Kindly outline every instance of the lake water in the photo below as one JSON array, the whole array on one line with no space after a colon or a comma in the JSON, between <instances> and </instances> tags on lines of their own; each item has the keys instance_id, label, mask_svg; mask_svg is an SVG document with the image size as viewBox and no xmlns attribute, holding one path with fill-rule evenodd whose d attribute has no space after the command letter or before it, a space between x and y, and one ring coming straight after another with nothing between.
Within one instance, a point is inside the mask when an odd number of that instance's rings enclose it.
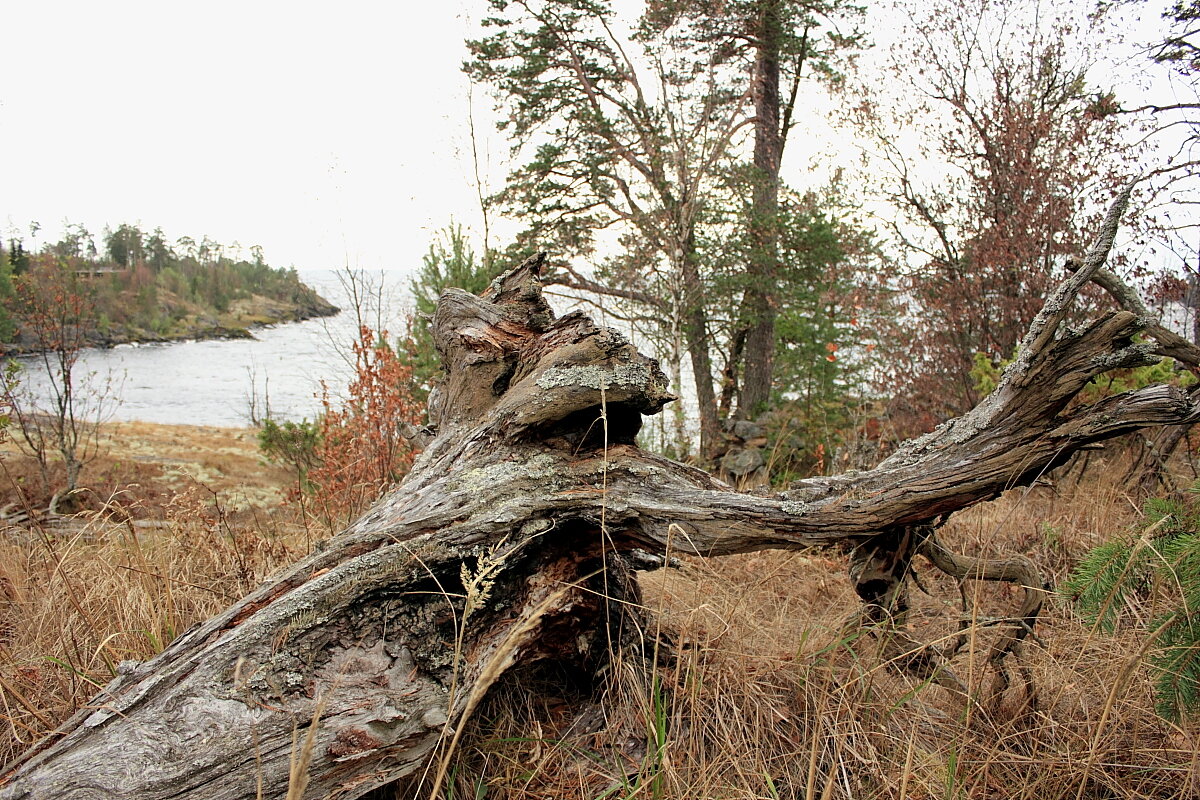
<instances>
[{"instance_id":1,"label":"lake water","mask_svg":"<svg viewBox=\"0 0 1200 800\"><path fill-rule=\"evenodd\" d=\"M75 368L76 384L87 395L87 382L102 382L108 375L119 388L120 403L111 411L110 419L218 426L248 426L251 398L256 397L260 416L267 398L275 419L313 418L321 406L319 396L322 379L335 395L345 387L351 370L345 359L358 326L346 285L335 270L301 270L301 279L344 311L335 317L253 329L254 340L191 341L168 344L125 345L110 349L83 350ZM401 288L407 285L404 274L378 271L362 274L367 290L366 314L374 327L384 327L394 333L404 331L405 313L411 305ZM22 359L27 365L26 380L37 395L46 396L49 384L39 360Z\"/></svg>"}]
</instances>

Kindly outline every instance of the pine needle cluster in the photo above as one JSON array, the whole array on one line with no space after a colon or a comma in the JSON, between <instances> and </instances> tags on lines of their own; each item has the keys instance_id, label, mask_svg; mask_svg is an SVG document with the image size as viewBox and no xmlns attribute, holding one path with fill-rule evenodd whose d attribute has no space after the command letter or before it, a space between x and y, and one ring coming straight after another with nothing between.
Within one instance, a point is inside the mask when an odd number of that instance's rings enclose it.
<instances>
[{"instance_id":1,"label":"pine needle cluster","mask_svg":"<svg viewBox=\"0 0 1200 800\"><path fill-rule=\"evenodd\" d=\"M1146 659L1153 674L1157 713L1174 722L1200 713L1200 496L1200 483L1195 484L1183 498L1153 498L1145 504L1142 518L1125 534L1090 550L1060 590L1089 622L1102 632L1113 633L1122 624L1141 624L1147 632Z\"/></svg>"}]
</instances>

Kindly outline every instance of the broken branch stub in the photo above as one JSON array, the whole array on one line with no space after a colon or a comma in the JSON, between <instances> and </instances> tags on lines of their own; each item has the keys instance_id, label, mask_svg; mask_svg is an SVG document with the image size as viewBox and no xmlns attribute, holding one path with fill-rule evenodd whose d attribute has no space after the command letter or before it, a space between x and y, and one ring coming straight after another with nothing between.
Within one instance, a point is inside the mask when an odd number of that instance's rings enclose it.
<instances>
[{"instance_id":1,"label":"broken branch stub","mask_svg":"<svg viewBox=\"0 0 1200 800\"><path fill-rule=\"evenodd\" d=\"M478 424L490 433L512 438L537 427L553 433L556 425L577 428L572 419L581 412L597 411L584 423L589 426L603 407L609 414L610 440L632 442L641 424L641 415L658 413L665 404L677 398L668 391L668 382L657 361L643 355L618 332L598 326L578 311L557 320L542 296L538 275L545 257L541 253L496 280L479 298L454 288L443 294L433 319L434 339L443 361L445 375L431 402L431 418L440 427ZM619 430L611 431L615 417L619 418Z\"/></svg>"},{"instance_id":2,"label":"broken branch stub","mask_svg":"<svg viewBox=\"0 0 1200 800\"><path fill-rule=\"evenodd\" d=\"M1087 406L1068 405L1091 378L1113 367L1145 363L1150 353L1133 339L1143 322L1121 311L1074 332L1050 315L994 395L969 414L906 446L874 470L803 481L777 495L739 494L701 470L640 450L634 440L642 415L654 413L672 399L659 366L618 335L575 313L556 320L542 296L537 257L498 278L480 298L453 289L441 296L433 331L447 374L430 401L431 428L420 433L427 445L403 483L328 545L218 615L186 632L150 661L128 667L85 708L0 773L0 800L254 799L261 778L264 798L284 798L299 742L314 725L304 798L350 798L428 767L441 742L452 741L471 711L501 674L546 660L587 675L608 658L605 586L629 585L618 551L711 555L844 542L909 542L871 550L879 558L906 564L917 539L896 532L928 523L1035 478L1085 445L1142 427L1193 420L1198 408L1180 391L1156 385Z\"/></svg>"}]
</instances>

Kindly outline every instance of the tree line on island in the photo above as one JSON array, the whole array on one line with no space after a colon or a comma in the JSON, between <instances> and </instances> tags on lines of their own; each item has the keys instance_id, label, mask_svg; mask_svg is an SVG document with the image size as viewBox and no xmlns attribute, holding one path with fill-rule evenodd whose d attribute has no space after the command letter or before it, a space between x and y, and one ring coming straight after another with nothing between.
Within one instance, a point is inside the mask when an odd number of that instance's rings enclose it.
<instances>
[{"instance_id":1,"label":"tree line on island","mask_svg":"<svg viewBox=\"0 0 1200 800\"><path fill-rule=\"evenodd\" d=\"M148 233L137 224L123 224L103 232L99 241L84 225L67 223L60 240L37 247L15 234L0 244L0 346L10 353L35 352L54 347L39 321L68 295L80 299L75 319L61 321L77 329L81 346L106 346L126 342L162 341L188 338L245 337L251 325L331 315L338 310L302 282L294 269L269 266L261 247L226 246L205 237L198 240L186 235L170 243L160 227ZM41 226L31 224L29 240L34 242Z\"/></svg>"},{"instance_id":2,"label":"tree line on island","mask_svg":"<svg viewBox=\"0 0 1200 800\"><path fill-rule=\"evenodd\" d=\"M98 425L121 399L113 375L77 375L76 367L82 348L117 344L201 338L249 338L250 326L336 314L337 309L300 281L295 270L268 266L259 246L249 248L248 258L239 247L227 248L211 240L183 237L171 246L159 228L147 234L136 225L125 224L104 231L102 252L85 226L69 223L62 238L39 248L26 246L22 237L13 236L0 245L0 354L31 356L29 361L8 358L0 375L0 426L9 432L18 448L36 462L41 487L23 490L23 505L30 507L34 497L44 497L51 512L75 508L82 470L99 455ZM44 396L33 390L24 373L31 365L46 374ZM35 222L30 229L31 240L41 228Z\"/></svg>"}]
</instances>

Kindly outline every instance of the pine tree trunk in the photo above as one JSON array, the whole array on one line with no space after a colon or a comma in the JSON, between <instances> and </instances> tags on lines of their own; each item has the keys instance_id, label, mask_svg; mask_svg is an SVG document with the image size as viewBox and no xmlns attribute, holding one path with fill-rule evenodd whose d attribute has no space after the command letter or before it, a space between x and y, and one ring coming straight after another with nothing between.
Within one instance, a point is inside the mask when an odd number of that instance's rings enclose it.
<instances>
[{"instance_id":1,"label":"pine tree trunk","mask_svg":"<svg viewBox=\"0 0 1200 800\"><path fill-rule=\"evenodd\" d=\"M758 13L756 36L756 56L753 76L755 105L754 178L749 226L752 245L749 268L749 281L744 306L749 329L746 338L744 371L738 407L738 417L750 420L765 409L771 398L775 345L775 321L777 314L776 286L778 279L778 202L783 135L780 125L781 106L780 83L781 20L778 0L762 0Z\"/></svg>"}]
</instances>

